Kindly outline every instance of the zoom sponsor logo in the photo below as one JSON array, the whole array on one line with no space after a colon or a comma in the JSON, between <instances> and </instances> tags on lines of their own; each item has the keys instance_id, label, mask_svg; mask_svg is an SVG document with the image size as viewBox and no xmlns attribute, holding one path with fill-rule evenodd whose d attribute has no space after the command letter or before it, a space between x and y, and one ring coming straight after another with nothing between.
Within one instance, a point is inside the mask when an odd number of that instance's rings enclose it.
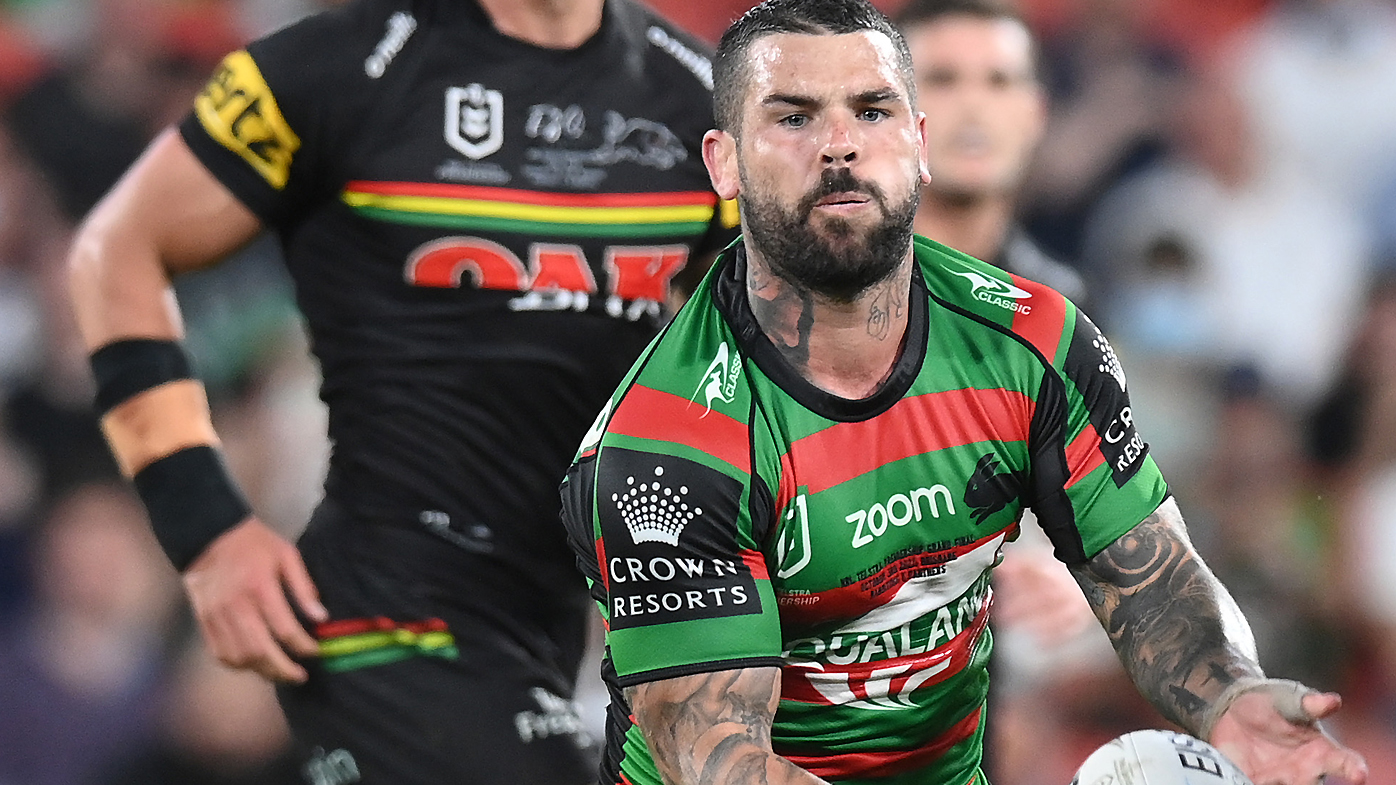
<instances>
[{"instance_id":1,"label":"zoom sponsor logo","mask_svg":"<svg viewBox=\"0 0 1396 785\"><path fill-rule=\"evenodd\" d=\"M759 613L760 607L754 577L739 551L735 526L742 487L738 481L698 463L679 458L612 447L601 452L597 492L602 538L603 568L610 628L621 629L669 622Z\"/></svg>"}]
</instances>

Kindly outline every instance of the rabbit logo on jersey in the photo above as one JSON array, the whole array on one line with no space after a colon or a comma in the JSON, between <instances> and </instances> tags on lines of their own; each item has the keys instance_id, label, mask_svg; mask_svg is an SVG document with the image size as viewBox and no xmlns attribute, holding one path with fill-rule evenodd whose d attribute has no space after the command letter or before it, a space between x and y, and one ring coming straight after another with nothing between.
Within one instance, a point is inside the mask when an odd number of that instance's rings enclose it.
<instances>
[{"instance_id":1,"label":"rabbit logo on jersey","mask_svg":"<svg viewBox=\"0 0 1396 785\"><path fill-rule=\"evenodd\" d=\"M601 525L602 572L608 593L607 609L612 630L672 622L759 613L760 607L755 580L738 547L735 526L742 487L739 482L702 464L676 457L612 447L602 451L597 479L597 512Z\"/></svg>"}]
</instances>

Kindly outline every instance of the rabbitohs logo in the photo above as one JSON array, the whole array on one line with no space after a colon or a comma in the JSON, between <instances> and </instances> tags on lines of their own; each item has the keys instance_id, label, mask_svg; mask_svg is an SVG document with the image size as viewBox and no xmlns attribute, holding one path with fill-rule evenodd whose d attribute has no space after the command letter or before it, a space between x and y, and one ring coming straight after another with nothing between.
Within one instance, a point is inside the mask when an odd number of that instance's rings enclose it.
<instances>
[{"instance_id":1,"label":"rabbitohs logo","mask_svg":"<svg viewBox=\"0 0 1396 785\"><path fill-rule=\"evenodd\" d=\"M971 294L975 299L1025 315L1031 311L1032 306L1017 301L1032 298L1031 293L1013 285L988 276L965 265L969 272L956 271L947 267L946 270L952 274L967 279L971 284Z\"/></svg>"},{"instance_id":2,"label":"rabbitohs logo","mask_svg":"<svg viewBox=\"0 0 1396 785\"><path fill-rule=\"evenodd\" d=\"M994 453L987 453L978 460L974 471L967 483L964 497L965 501L973 510L972 515L977 525L982 524L989 516L1002 509L1020 494L1020 479L1011 472L1000 472L1000 464Z\"/></svg>"},{"instance_id":3,"label":"rabbitohs logo","mask_svg":"<svg viewBox=\"0 0 1396 785\"><path fill-rule=\"evenodd\" d=\"M692 396L695 401L700 390L706 398L706 408L700 419L706 416L711 411L714 399L730 404L734 399L737 381L741 370L741 356L731 353L725 340L720 345L713 359L703 374L701 379Z\"/></svg>"}]
</instances>

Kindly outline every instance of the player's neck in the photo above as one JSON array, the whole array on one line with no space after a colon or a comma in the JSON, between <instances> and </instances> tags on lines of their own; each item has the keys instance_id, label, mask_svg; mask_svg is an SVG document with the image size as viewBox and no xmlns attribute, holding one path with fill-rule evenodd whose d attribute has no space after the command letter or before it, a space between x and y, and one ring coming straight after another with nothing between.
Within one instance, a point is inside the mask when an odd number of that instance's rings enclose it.
<instances>
[{"instance_id":1,"label":"player's neck","mask_svg":"<svg viewBox=\"0 0 1396 785\"><path fill-rule=\"evenodd\" d=\"M476 0L490 18L495 28L502 34L536 46L554 49L571 49L579 46L590 38L601 28L604 0Z\"/></svg>"},{"instance_id":2,"label":"player's neck","mask_svg":"<svg viewBox=\"0 0 1396 785\"><path fill-rule=\"evenodd\" d=\"M898 358L909 320L910 283L913 259L910 251L888 279L872 287L851 302L839 302L806 290L772 273L759 255L748 246L747 298L758 325L789 364L814 386L845 399L862 399L875 393L890 376Z\"/></svg>"},{"instance_id":3,"label":"player's neck","mask_svg":"<svg viewBox=\"0 0 1396 785\"><path fill-rule=\"evenodd\" d=\"M948 197L923 189L921 202L913 222L915 232L979 259L992 262L999 253L1013 220L1013 204L1008 196L990 196L960 199Z\"/></svg>"}]
</instances>

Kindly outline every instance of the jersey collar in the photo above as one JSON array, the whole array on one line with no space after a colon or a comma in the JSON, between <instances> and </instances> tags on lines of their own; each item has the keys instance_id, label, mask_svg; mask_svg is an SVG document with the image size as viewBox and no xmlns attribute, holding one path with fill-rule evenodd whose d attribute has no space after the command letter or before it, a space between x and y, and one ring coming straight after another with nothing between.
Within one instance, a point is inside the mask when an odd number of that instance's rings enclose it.
<instances>
[{"instance_id":1,"label":"jersey collar","mask_svg":"<svg viewBox=\"0 0 1396 785\"><path fill-rule=\"evenodd\" d=\"M928 316L927 292L919 264L913 264L907 333L901 353L887 382L870 396L860 399L842 398L813 385L788 363L758 325L746 295L746 254L744 244L738 243L721 256L713 283L713 297L717 307L731 327L745 354L753 359L762 372L787 394L814 413L827 419L846 422L866 420L884 412L905 396L921 370L927 351Z\"/></svg>"}]
</instances>

